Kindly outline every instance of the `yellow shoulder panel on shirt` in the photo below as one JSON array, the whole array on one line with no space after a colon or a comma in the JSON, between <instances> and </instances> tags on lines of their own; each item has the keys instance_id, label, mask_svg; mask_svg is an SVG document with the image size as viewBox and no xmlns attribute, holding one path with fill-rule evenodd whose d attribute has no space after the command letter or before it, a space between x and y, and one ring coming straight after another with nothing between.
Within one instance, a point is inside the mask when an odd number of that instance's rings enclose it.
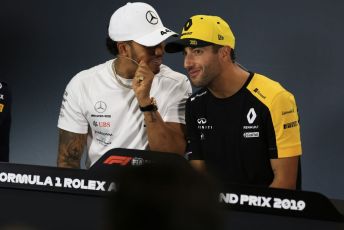
<instances>
[{"instance_id":1,"label":"yellow shoulder panel on shirt","mask_svg":"<svg viewBox=\"0 0 344 230\"><path fill-rule=\"evenodd\" d=\"M286 91L279 83L268 78L262 75L258 74L255 73L251 81L248 85L247 87L256 98L258 99L268 107L271 105L276 95L282 92Z\"/></svg>"},{"instance_id":2,"label":"yellow shoulder panel on shirt","mask_svg":"<svg viewBox=\"0 0 344 230\"><path fill-rule=\"evenodd\" d=\"M289 157L301 155L302 150L301 148L300 131L299 120L296 103L293 95L282 87L279 83L259 74L254 74L252 79L247 88L253 95L269 109L271 116L275 133L276 143L278 151L278 158Z\"/></svg>"}]
</instances>

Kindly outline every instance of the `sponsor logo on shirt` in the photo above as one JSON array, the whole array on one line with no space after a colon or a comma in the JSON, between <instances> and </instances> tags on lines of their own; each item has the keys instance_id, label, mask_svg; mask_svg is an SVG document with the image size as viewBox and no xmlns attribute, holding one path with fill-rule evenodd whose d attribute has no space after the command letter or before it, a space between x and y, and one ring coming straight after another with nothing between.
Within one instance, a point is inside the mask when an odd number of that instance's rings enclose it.
<instances>
[{"instance_id":1,"label":"sponsor logo on shirt","mask_svg":"<svg viewBox=\"0 0 344 230\"><path fill-rule=\"evenodd\" d=\"M0 100L4 100L4 95L2 94L0 94Z\"/></svg>"},{"instance_id":2,"label":"sponsor logo on shirt","mask_svg":"<svg viewBox=\"0 0 344 230\"><path fill-rule=\"evenodd\" d=\"M198 97L200 97L206 94L207 92L208 91L204 91L204 92L200 94L196 94L195 96L190 99L191 102L197 98Z\"/></svg>"},{"instance_id":3,"label":"sponsor logo on shirt","mask_svg":"<svg viewBox=\"0 0 344 230\"><path fill-rule=\"evenodd\" d=\"M259 129L259 125L254 125L250 126L243 126L243 129L247 129L245 130L252 129Z\"/></svg>"},{"instance_id":4,"label":"sponsor logo on shirt","mask_svg":"<svg viewBox=\"0 0 344 230\"><path fill-rule=\"evenodd\" d=\"M298 121L294 121L289 123L284 124L284 129L292 128L298 126Z\"/></svg>"},{"instance_id":5,"label":"sponsor logo on shirt","mask_svg":"<svg viewBox=\"0 0 344 230\"><path fill-rule=\"evenodd\" d=\"M111 143L111 141L107 140L105 140L109 138L99 137L101 138L96 138L96 140L97 140L99 144L106 146L110 145Z\"/></svg>"},{"instance_id":6,"label":"sponsor logo on shirt","mask_svg":"<svg viewBox=\"0 0 344 230\"><path fill-rule=\"evenodd\" d=\"M92 123L94 127L111 127L111 123L110 122L100 121L93 121L93 123Z\"/></svg>"},{"instance_id":7,"label":"sponsor logo on shirt","mask_svg":"<svg viewBox=\"0 0 344 230\"><path fill-rule=\"evenodd\" d=\"M200 138L200 140L205 140L205 136L204 133L201 133Z\"/></svg>"},{"instance_id":8,"label":"sponsor logo on shirt","mask_svg":"<svg viewBox=\"0 0 344 230\"><path fill-rule=\"evenodd\" d=\"M98 101L94 106L95 111L99 113L104 113L106 111L107 107L106 103L102 101Z\"/></svg>"},{"instance_id":9,"label":"sponsor logo on shirt","mask_svg":"<svg viewBox=\"0 0 344 230\"><path fill-rule=\"evenodd\" d=\"M96 130L95 129L95 133L100 135L107 136L111 136L114 134L110 133L103 132Z\"/></svg>"},{"instance_id":10,"label":"sponsor logo on shirt","mask_svg":"<svg viewBox=\"0 0 344 230\"><path fill-rule=\"evenodd\" d=\"M100 117L111 118L111 115L103 115L99 114L101 115L91 114L91 117Z\"/></svg>"},{"instance_id":11,"label":"sponsor logo on shirt","mask_svg":"<svg viewBox=\"0 0 344 230\"><path fill-rule=\"evenodd\" d=\"M291 109L287 111L282 111L282 115L291 114L289 113L294 113L294 108Z\"/></svg>"},{"instance_id":12,"label":"sponsor logo on shirt","mask_svg":"<svg viewBox=\"0 0 344 230\"><path fill-rule=\"evenodd\" d=\"M203 118L199 118L197 119L198 129L205 130L212 130L213 128L213 126L206 123L208 122L207 119L202 117Z\"/></svg>"},{"instance_id":13,"label":"sponsor logo on shirt","mask_svg":"<svg viewBox=\"0 0 344 230\"><path fill-rule=\"evenodd\" d=\"M264 99L266 98L266 96L262 94L260 90L257 88L256 87L253 91L257 94Z\"/></svg>"},{"instance_id":14,"label":"sponsor logo on shirt","mask_svg":"<svg viewBox=\"0 0 344 230\"><path fill-rule=\"evenodd\" d=\"M198 118L197 121L198 124L206 124L207 122L206 118Z\"/></svg>"},{"instance_id":15,"label":"sponsor logo on shirt","mask_svg":"<svg viewBox=\"0 0 344 230\"><path fill-rule=\"evenodd\" d=\"M256 112L255 112L254 108L250 108L249 113L248 111L246 118L247 116L247 120L249 124L252 124L255 120L257 116Z\"/></svg>"},{"instance_id":16,"label":"sponsor logo on shirt","mask_svg":"<svg viewBox=\"0 0 344 230\"><path fill-rule=\"evenodd\" d=\"M259 137L259 132L246 132L242 135L246 138L255 138Z\"/></svg>"}]
</instances>

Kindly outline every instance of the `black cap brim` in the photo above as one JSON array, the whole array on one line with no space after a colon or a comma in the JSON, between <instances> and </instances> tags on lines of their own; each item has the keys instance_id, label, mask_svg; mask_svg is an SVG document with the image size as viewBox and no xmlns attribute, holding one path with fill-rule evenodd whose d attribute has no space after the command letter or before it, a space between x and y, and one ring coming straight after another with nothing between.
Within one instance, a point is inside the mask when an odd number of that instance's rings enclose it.
<instances>
[{"instance_id":1,"label":"black cap brim","mask_svg":"<svg viewBox=\"0 0 344 230\"><path fill-rule=\"evenodd\" d=\"M213 45L213 43L207 42L202 40L189 38L185 38L187 39L180 39L175 41L169 42L165 45L165 52L170 53L175 53L183 51L185 47L193 47L191 48L203 47L211 45Z\"/></svg>"}]
</instances>

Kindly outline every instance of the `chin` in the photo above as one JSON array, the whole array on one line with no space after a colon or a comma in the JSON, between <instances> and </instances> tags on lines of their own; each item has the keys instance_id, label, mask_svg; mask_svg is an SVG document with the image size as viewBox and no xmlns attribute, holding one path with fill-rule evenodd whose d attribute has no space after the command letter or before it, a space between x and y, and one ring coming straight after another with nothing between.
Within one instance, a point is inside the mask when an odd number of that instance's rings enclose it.
<instances>
[{"instance_id":1,"label":"chin","mask_svg":"<svg viewBox=\"0 0 344 230\"><path fill-rule=\"evenodd\" d=\"M202 88L206 85L202 84L202 82L196 81L192 81L190 78L191 83L194 87L201 88Z\"/></svg>"},{"instance_id":2,"label":"chin","mask_svg":"<svg viewBox=\"0 0 344 230\"><path fill-rule=\"evenodd\" d=\"M155 74L158 74L160 71L160 67L154 67L152 69L151 67L151 71Z\"/></svg>"}]
</instances>

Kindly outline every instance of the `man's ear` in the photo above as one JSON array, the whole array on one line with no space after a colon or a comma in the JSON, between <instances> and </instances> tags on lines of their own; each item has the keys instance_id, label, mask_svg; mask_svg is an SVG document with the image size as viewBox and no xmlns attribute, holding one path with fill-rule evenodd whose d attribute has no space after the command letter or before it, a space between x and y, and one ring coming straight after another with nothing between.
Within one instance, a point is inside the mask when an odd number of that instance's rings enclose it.
<instances>
[{"instance_id":1,"label":"man's ear","mask_svg":"<svg viewBox=\"0 0 344 230\"><path fill-rule=\"evenodd\" d=\"M221 57L225 60L230 60L231 62L231 48L227 46L225 46L220 49L220 53Z\"/></svg>"},{"instance_id":2,"label":"man's ear","mask_svg":"<svg viewBox=\"0 0 344 230\"><path fill-rule=\"evenodd\" d=\"M127 56L129 52L130 46L125 42L117 42L118 53L121 55L123 55Z\"/></svg>"}]
</instances>

